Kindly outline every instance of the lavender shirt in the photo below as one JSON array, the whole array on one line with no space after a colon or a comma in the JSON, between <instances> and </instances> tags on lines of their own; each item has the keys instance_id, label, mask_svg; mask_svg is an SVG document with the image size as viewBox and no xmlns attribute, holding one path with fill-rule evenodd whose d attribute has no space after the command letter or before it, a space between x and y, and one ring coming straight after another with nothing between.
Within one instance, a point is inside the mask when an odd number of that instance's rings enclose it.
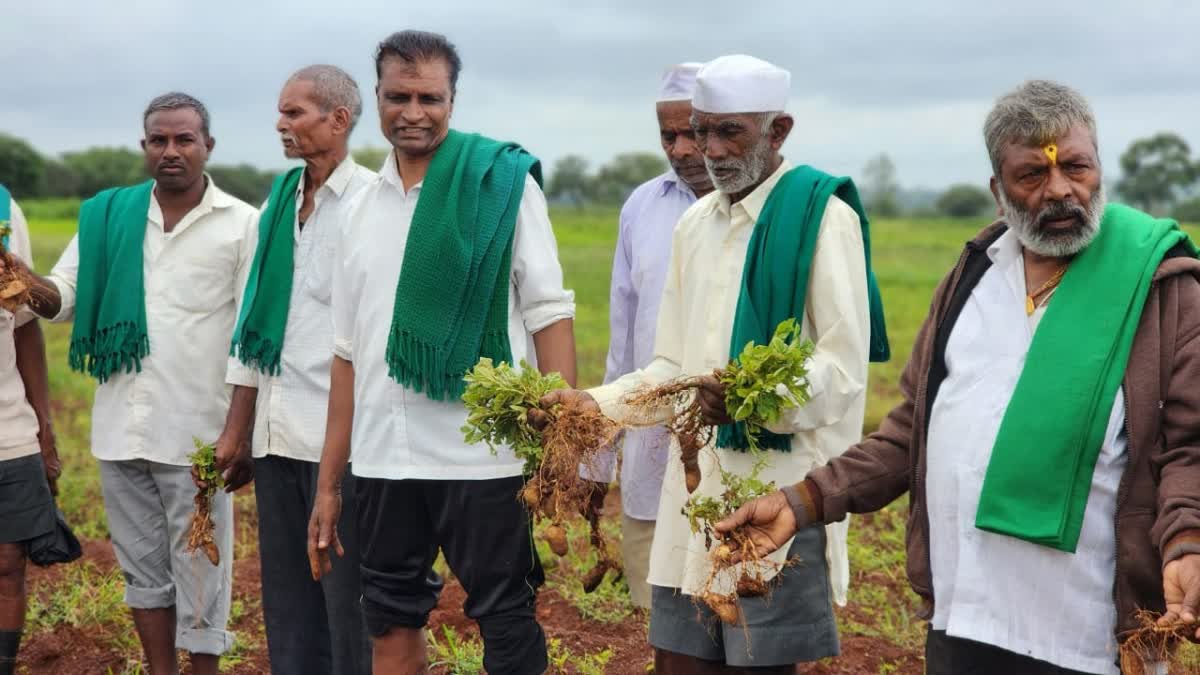
<instances>
[{"instance_id":1,"label":"lavender shirt","mask_svg":"<svg viewBox=\"0 0 1200 675\"><path fill-rule=\"evenodd\" d=\"M605 384L645 366L653 360L657 317L671 252L672 234L679 217L697 200L690 188L669 171L637 187L624 205L620 215L618 240L614 257L610 298L610 345L607 357ZM654 521L657 516L661 486L668 456L669 438L661 427L625 431L621 475L621 491L624 513L631 518ZM602 480L611 481L615 473L615 456L610 453L587 472Z\"/></svg>"}]
</instances>

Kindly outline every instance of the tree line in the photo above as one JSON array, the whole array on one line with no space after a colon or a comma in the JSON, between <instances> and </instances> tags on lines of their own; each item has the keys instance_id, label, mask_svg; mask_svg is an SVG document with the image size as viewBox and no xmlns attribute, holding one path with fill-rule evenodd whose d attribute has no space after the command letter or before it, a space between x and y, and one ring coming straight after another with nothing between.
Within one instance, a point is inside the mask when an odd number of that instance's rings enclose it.
<instances>
[{"instance_id":1,"label":"tree line","mask_svg":"<svg viewBox=\"0 0 1200 675\"><path fill-rule=\"evenodd\" d=\"M96 147L52 157L40 154L25 140L0 132L0 182L20 198L86 198L105 188L146 180L142 154L125 147ZM1189 222L1200 222L1200 158L1193 158L1191 149L1183 138L1169 131L1134 141L1119 157L1119 178L1108 187L1115 197L1143 210ZM568 155L558 159L550 169L545 193L552 202L580 207L591 205L619 206L638 185L666 171L667 164L659 153L632 152L620 154L595 168L582 156ZM869 212L876 217L921 216L984 217L995 208L988 189L974 184L957 184L940 191L904 190L899 183L897 167L885 152L872 158L864 167L857 181ZM265 199L276 172L245 164L208 166L208 171L223 190L256 206ZM376 171L382 165L388 150L373 146L352 151L357 163Z\"/></svg>"}]
</instances>

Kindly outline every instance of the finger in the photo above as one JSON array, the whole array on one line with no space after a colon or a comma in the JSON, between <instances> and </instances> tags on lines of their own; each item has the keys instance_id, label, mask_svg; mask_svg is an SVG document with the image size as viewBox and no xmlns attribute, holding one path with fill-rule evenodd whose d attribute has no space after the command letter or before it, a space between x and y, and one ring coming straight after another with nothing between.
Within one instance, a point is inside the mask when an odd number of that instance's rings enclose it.
<instances>
[{"instance_id":1,"label":"finger","mask_svg":"<svg viewBox=\"0 0 1200 675\"><path fill-rule=\"evenodd\" d=\"M705 376L700 379L700 388L705 393L723 398L724 394L724 386L715 377Z\"/></svg>"},{"instance_id":2,"label":"finger","mask_svg":"<svg viewBox=\"0 0 1200 675\"><path fill-rule=\"evenodd\" d=\"M1158 619L1156 623L1161 626L1173 624L1179 620L1179 613L1173 610L1169 610Z\"/></svg>"},{"instance_id":3,"label":"finger","mask_svg":"<svg viewBox=\"0 0 1200 675\"><path fill-rule=\"evenodd\" d=\"M730 532L751 520L756 506L756 502L752 501L737 509L734 513L717 523L715 527L718 534L724 534Z\"/></svg>"},{"instance_id":4,"label":"finger","mask_svg":"<svg viewBox=\"0 0 1200 675\"><path fill-rule=\"evenodd\" d=\"M344 557L344 550L343 546L340 541L340 537L338 537L335 530L334 535L334 549L338 557Z\"/></svg>"},{"instance_id":5,"label":"finger","mask_svg":"<svg viewBox=\"0 0 1200 675\"><path fill-rule=\"evenodd\" d=\"M1200 585L1197 581L1193 580L1187 588L1180 614L1180 619L1186 623L1193 623L1196 619L1197 607L1200 606Z\"/></svg>"},{"instance_id":6,"label":"finger","mask_svg":"<svg viewBox=\"0 0 1200 675\"><path fill-rule=\"evenodd\" d=\"M562 389L558 389L545 394L539 401L539 406L544 409L546 408L550 408L558 404L563 403L568 390Z\"/></svg>"},{"instance_id":7,"label":"finger","mask_svg":"<svg viewBox=\"0 0 1200 675\"><path fill-rule=\"evenodd\" d=\"M314 547L310 544L308 552L308 559L310 567L310 573L313 580L318 581L321 576L321 569L319 559Z\"/></svg>"}]
</instances>

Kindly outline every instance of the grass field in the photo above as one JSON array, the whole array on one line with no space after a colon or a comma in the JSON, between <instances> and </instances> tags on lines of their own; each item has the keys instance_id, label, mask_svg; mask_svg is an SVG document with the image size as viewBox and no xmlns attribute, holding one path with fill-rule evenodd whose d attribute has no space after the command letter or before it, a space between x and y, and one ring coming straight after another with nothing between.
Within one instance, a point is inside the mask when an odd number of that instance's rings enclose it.
<instances>
[{"instance_id":1,"label":"grass field","mask_svg":"<svg viewBox=\"0 0 1200 675\"><path fill-rule=\"evenodd\" d=\"M938 279L954 264L963 244L984 222L885 220L873 224L872 243L875 269L881 286L894 357L891 363L872 365L865 429L871 430L899 397L897 380ZM915 597L907 588L903 573L903 503L897 503L877 515L855 519L851 532L851 605L839 614L846 653L853 651L856 637L879 641L895 649L873 663L878 672L915 672L924 626L912 616ZM581 385L597 384L602 377L608 337L607 298L616 220L616 210L557 210L553 215L563 268L577 301L577 334ZM107 533L95 464L88 450L92 382L68 369L66 365L69 326L53 325L46 328L58 443L65 467L60 502L80 536L102 540ZM137 643L121 599L121 579L116 572L81 563L64 576L70 583L37 587L29 621L30 635L76 630L98 623L108 648L124 656L125 672L138 672ZM623 622L631 613L620 583L599 597L585 595L571 588L568 575L555 577L558 592L576 607L583 618ZM46 272L74 233L75 222L61 219L35 219L31 224L37 270ZM477 672L478 643L449 629L435 634L434 654L447 672ZM572 653L560 643L556 653L564 662L591 664L573 667L575 672L604 672L608 656L602 653ZM225 667L235 670L247 654L265 645L260 625L239 631L239 649ZM253 555L253 530L241 530L238 556ZM251 612L256 599L251 596L238 596L234 611ZM240 498L239 514L252 513L253 499ZM571 560L569 564L581 566L585 561Z\"/></svg>"}]
</instances>

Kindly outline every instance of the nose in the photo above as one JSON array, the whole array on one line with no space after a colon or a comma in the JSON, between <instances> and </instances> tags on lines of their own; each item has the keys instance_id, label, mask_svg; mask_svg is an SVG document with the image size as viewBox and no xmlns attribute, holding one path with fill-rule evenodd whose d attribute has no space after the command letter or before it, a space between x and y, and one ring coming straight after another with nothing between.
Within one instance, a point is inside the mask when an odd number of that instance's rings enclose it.
<instances>
[{"instance_id":1,"label":"nose","mask_svg":"<svg viewBox=\"0 0 1200 675\"><path fill-rule=\"evenodd\" d=\"M1057 201L1065 201L1071 198L1073 194L1071 183L1067 178L1062 170L1056 164L1050 168L1046 189L1046 198Z\"/></svg>"},{"instance_id":2,"label":"nose","mask_svg":"<svg viewBox=\"0 0 1200 675\"><path fill-rule=\"evenodd\" d=\"M697 154L698 150L696 142L692 139L683 135L677 135L674 142L670 148L670 155L672 159L682 160Z\"/></svg>"},{"instance_id":3,"label":"nose","mask_svg":"<svg viewBox=\"0 0 1200 675\"><path fill-rule=\"evenodd\" d=\"M277 121L276 128L277 132L284 133L287 129L286 119L282 114Z\"/></svg>"},{"instance_id":4,"label":"nose","mask_svg":"<svg viewBox=\"0 0 1200 675\"><path fill-rule=\"evenodd\" d=\"M165 159L178 159L180 156L180 149L177 143L174 139L169 139L164 148L163 157Z\"/></svg>"},{"instance_id":5,"label":"nose","mask_svg":"<svg viewBox=\"0 0 1200 675\"><path fill-rule=\"evenodd\" d=\"M724 143L718 138L711 136L699 147L707 159L716 161L726 158L729 154L728 149Z\"/></svg>"},{"instance_id":6,"label":"nose","mask_svg":"<svg viewBox=\"0 0 1200 675\"><path fill-rule=\"evenodd\" d=\"M417 101L411 100L401 109L401 117L406 122L415 123L420 121L424 116L424 111Z\"/></svg>"}]
</instances>

